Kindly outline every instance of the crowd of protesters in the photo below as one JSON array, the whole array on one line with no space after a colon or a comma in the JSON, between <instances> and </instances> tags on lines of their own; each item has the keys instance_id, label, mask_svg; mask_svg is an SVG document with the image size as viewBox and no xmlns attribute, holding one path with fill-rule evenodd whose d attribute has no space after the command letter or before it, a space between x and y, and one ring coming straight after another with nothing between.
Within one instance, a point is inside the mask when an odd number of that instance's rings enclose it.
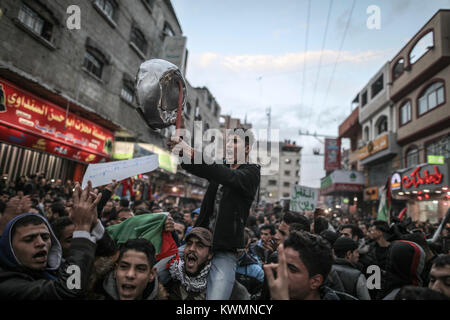
<instances>
[{"instance_id":1,"label":"crowd of protesters","mask_svg":"<svg viewBox=\"0 0 450 320\"><path fill-rule=\"evenodd\" d=\"M22 177L12 184L3 178L0 191L0 299L175 299L179 300L210 299L207 292L213 257L216 252L212 250L214 232L196 224L201 208L180 208L163 200L136 200L135 196L117 196L121 181L95 190L89 187L83 189L73 181L47 180L41 173L27 177ZM337 219L317 208L314 212L296 213L276 205L269 210L264 206L254 205L245 223L243 247L235 255L230 300L299 299L356 300L433 299L450 299L450 226L447 221L435 236L440 223L414 222L409 218L387 222L372 218L342 217ZM81 277L78 286L68 287L67 282L71 275L69 265L79 265ZM376 267L380 270L379 285L376 276Z\"/></svg>"}]
</instances>

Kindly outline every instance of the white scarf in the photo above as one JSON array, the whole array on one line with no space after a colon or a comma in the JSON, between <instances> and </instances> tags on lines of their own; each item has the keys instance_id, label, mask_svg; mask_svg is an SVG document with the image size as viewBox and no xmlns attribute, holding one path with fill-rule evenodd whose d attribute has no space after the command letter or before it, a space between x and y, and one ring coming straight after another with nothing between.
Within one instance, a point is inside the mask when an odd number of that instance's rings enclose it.
<instances>
[{"instance_id":1,"label":"white scarf","mask_svg":"<svg viewBox=\"0 0 450 320\"><path fill-rule=\"evenodd\" d=\"M172 277L180 281L183 286L185 287L186 291L191 292L200 292L206 289L209 271L211 266L211 261L202 269L198 275L193 277L189 276L185 273L184 266L184 260L180 260L174 262L170 267L169 271Z\"/></svg>"}]
</instances>

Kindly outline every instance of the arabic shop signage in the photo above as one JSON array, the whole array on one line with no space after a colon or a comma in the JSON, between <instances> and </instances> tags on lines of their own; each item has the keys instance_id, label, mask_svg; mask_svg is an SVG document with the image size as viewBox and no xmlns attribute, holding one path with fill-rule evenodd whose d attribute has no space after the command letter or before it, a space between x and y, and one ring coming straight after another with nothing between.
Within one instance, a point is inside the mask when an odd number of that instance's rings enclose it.
<instances>
[{"instance_id":1,"label":"arabic shop signage","mask_svg":"<svg viewBox=\"0 0 450 320\"><path fill-rule=\"evenodd\" d=\"M388 148L389 144L388 136L387 134L372 141L371 141L365 146L359 149L359 160L362 160L374 154L387 148Z\"/></svg>"},{"instance_id":2,"label":"arabic shop signage","mask_svg":"<svg viewBox=\"0 0 450 320\"><path fill-rule=\"evenodd\" d=\"M23 131L1 125L0 126L0 141L4 141L29 148L53 154L74 160L87 163L97 163L105 160L105 157L99 155L84 151L80 149L71 147L67 145L59 143L49 139L41 138L39 136L30 134Z\"/></svg>"},{"instance_id":3,"label":"arabic shop signage","mask_svg":"<svg viewBox=\"0 0 450 320\"><path fill-rule=\"evenodd\" d=\"M73 147L81 151L91 153L101 157L109 158L112 149L113 133L96 124L69 112L66 119L66 110L45 100L39 98L14 86L8 82L0 79L0 123L7 126L44 139L44 141L52 141L58 143L63 148L61 143L69 147Z\"/></svg>"},{"instance_id":4,"label":"arabic shop signage","mask_svg":"<svg viewBox=\"0 0 450 320\"><path fill-rule=\"evenodd\" d=\"M294 185L292 190L290 204L290 210L296 212L310 211L314 211L316 207L318 199L319 193L318 189L306 187L298 185Z\"/></svg>"},{"instance_id":5,"label":"arabic shop signage","mask_svg":"<svg viewBox=\"0 0 450 320\"><path fill-rule=\"evenodd\" d=\"M409 168L402 172L397 172L393 174L391 181L391 187L393 192L408 191L417 191L427 189L431 190L448 186L449 182L448 176L449 168L449 163L442 165L437 165L423 164L410 168ZM401 187L398 186L399 179L401 182Z\"/></svg>"},{"instance_id":6,"label":"arabic shop signage","mask_svg":"<svg viewBox=\"0 0 450 320\"><path fill-rule=\"evenodd\" d=\"M341 143L340 139L325 139L325 147L324 168L327 172L328 171L336 170L341 168L341 155L340 153Z\"/></svg>"}]
</instances>

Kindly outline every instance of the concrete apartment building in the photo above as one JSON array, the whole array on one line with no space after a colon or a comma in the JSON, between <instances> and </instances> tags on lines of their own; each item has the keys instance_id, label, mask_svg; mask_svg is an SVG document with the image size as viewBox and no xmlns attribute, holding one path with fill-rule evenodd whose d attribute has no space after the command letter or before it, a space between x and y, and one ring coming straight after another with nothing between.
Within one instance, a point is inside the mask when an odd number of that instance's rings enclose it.
<instances>
[{"instance_id":1,"label":"concrete apartment building","mask_svg":"<svg viewBox=\"0 0 450 320\"><path fill-rule=\"evenodd\" d=\"M401 146L400 159L398 176L403 177L420 165L419 173L423 177L426 169L428 173L438 171L442 174L442 181L438 184L432 184L422 183L411 191L411 186L403 184L402 189L394 191L394 197L406 201L409 215L415 220L427 220L436 221L444 216L448 208L448 176L450 156L450 62L450 10L439 10L411 39L397 54L389 64L392 81L390 91L390 98L393 102L397 123L397 142ZM429 155L441 157L442 164L427 164Z\"/></svg>"},{"instance_id":2,"label":"concrete apartment building","mask_svg":"<svg viewBox=\"0 0 450 320\"><path fill-rule=\"evenodd\" d=\"M285 199L290 199L293 186L299 184L300 178L301 146L296 145L295 141L293 142L288 140L279 143L279 153L278 157L272 155L271 161L279 161L279 166L277 171L272 174L266 175L261 175L260 192L260 199L271 203ZM267 150L271 150L270 144Z\"/></svg>"}]
</instances>

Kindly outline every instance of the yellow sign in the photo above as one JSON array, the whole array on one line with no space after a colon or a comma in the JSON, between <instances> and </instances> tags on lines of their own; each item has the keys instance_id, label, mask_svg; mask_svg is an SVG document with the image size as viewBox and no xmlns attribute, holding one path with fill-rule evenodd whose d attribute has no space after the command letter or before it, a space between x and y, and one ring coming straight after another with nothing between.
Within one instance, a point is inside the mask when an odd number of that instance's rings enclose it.
<instances>
[{"instance_id":1,"label":"yellow sign","mask_svg":"<svg viewBox=\"0 0 450 320\"><path fill-rule=\"evenodd\" d=\"M387 134L383 136L376 139L372 141L367 145L359 149L359 160L361 160L370 156L380 151L385 149L389 147L388 140L388 136Z\"/></svg>"}]
</instances>

